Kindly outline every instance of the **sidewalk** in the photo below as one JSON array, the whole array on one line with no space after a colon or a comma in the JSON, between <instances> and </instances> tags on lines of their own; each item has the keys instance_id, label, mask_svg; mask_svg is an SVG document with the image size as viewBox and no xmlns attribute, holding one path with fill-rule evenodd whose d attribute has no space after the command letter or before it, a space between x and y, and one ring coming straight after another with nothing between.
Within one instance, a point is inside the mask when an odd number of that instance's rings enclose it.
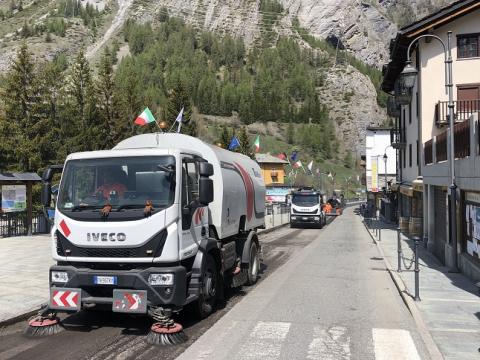
<instances>
[{"instance_id":1,"label":"sidewalk","mask_svg":"<svg viewBox=\"0 0 480 360\"><path fill-rule=\"evenodd\" d=\"M410 266L413 257L414 241L402 234L401 241L403 253L402 272L397 272L398 255L397 250L397 233L395 228L380 221L375 221L372 225L373 230L376 226L381 228L381 241L376 241L383 251L387 263L392 273L392 277L400 280L405 289L404 294L409 297L408 302L417 308L425 325L445 359L479 359L478 349L480 345L480 298L478 294L478 290L472 281L460 273L449 273L447 267L443 266L431 253L426 250L421 242L419 248L419 259L420 277L419 294L421 301L413 302L415 285L414 280L414 262L408 271L405 266ZM371 234L377 240L372 229Z\"/></svg>"},{"instance_id":2,"label":"sidewalk","mask_svg":"<svg viewBox=\"0 0 480 360\"><path fill-rule=\"evenodd\" d=\"M20 237L0 238L0 324L6 321L16 317L39 309L40 305L47 302L49 294L48 282L49 268L53 263L51 254L50 235L36 235L31 237L24 236Z\"/></svg>"}]
</instances>

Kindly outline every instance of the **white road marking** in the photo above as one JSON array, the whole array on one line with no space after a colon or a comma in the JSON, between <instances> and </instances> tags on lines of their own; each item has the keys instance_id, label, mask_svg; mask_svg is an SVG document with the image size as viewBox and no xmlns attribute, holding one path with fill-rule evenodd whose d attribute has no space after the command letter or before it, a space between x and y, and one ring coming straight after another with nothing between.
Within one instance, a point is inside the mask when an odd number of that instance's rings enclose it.
<instances>
[{"instance_id":1,"label":"white road marking","mask_svg":"<svg viewBox=\"0 0 480 360\"><path fill-rule=\"evenodd\" d=\"M393 359L398 360L421 360L409 331L400 329L380 329L374 328L372 331L372 336L374 345L375 359L378 360L389 360Z\"/></svg>"},{"instance_id":2,"label":"white road marking","mask_svg":"<svg viewBox=\"0 0 480 360\"><path fill-rule=\"evenodd\" d=\"M237 358L243 360L257 359L268 360L275 360L279 358L282 344L287 335L290 328L290 323L284 322L258 322L249 337L240 350Z\"/></svg>"},{"instance_id":3,"label":"white road marking","mask_svg":"<svg viewBox=\"0 0 480 360\"><path fill-rule=\"evenodd\" d=\"M28 341L22 344L4 351L0 353L0 359L5 359L5 360L13 357L39 344L39 341L28 340Z\"/></svg>"},{"instance_id":4,"label":"white road marking","mask_svg":"<svg viewBox=\"0 0 480 360\"><path fill-rule=\"evenodd\" d=\"M307 359L338 360L347 360L351 358L350 343L350 337L346 335L346 328L338 326L333 327L328 330L318 327L314 327L313 339L309 346Z\"/></svg>"}]
</instances>

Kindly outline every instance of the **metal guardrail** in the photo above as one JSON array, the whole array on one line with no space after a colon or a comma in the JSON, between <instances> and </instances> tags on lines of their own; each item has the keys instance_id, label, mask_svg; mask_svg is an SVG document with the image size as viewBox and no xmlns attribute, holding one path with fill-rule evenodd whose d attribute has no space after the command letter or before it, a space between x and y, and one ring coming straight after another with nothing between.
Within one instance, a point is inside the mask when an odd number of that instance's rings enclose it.
<instances>
[{"instance_id":1,"label":"metal guardrail","mask_svg":"<svg viewBox=\"0 0 480 360\"><path fill-rule=\"evenodd\" d=\"M277 226L285 224L290 222L290 206L286 204L281 203L279 204L267 204L266 207L265 225L267 229Z\"/></svg>"},{"instance_id":2,"label":"metal guardrail","mask_svg":"<svg viewBox=\"0 0 480 360\"><path fill-rule=\"evenodd\" d=\"M7 213L0 213L0 237L23 236L27 235L28 230L27 221L27 217L26 212L9 212ZM42 212L34 212L32 218L32 234L43 233L48 233L49 229L49 226Z\"/></svg>"}]
</instances>

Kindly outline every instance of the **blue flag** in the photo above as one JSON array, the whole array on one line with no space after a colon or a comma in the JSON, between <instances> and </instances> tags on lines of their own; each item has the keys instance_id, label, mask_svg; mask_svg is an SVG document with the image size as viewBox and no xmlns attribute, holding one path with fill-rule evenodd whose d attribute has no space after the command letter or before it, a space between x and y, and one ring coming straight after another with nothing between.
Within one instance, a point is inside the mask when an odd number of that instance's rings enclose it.
<instances>
[{"instance_id":1,"label":"blue flag","mask_svg":"<svg viewBox=\"0 0 480 360\"><path fill-rule=\"evenodd\" d=\"M298 155L297 151L293 151L290 158L292 162L295 162L297 159L297 155Z\"/></svg>"},{"instance_id":2,"label":"blue flag","mask_svg":"<svg viewBox=\"0 0 480 360\"><path fill-rule=\"evenodd\" d=\"M240 144L240 143L237 137L235 136L234 135L228 147L228 150L234 150L241 145Z\"/></svg>"}]
</instances>

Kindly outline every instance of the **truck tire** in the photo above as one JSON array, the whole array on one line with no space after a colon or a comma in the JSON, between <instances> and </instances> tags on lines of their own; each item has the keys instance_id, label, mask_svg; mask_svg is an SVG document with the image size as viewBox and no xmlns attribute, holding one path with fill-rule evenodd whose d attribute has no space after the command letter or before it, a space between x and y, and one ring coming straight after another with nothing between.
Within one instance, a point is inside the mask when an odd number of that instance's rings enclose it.
<instances>
[{"instance_id":1,"label":"truck tire","mask_svg":"<svg viewBox=\"0 0 480 360\"><path fill-rule=\"evenodd\" d=\"M195 311L198 316L202 319L207 317L214 311L215 305L220 289L219 290L220 280L220 276L217 265L215 259L211 253L207 253L205 261L204 266L202 270L202 278L201 291L195 305Z\"/></svg>"},{"instance_id":2,"label":"truck tire","mask_svg":"<svg viewBox=\"0 0 480 360\"><path fill-rule=\"evenodd\" d=\"M260 269L260 261L258 247L257 243L253 240L250 245L249 254L249 261L246 267L242 271L246 273L247 279L247 285L253 285L257 282L259 269Z\"/></svg>"}]
</instances>

